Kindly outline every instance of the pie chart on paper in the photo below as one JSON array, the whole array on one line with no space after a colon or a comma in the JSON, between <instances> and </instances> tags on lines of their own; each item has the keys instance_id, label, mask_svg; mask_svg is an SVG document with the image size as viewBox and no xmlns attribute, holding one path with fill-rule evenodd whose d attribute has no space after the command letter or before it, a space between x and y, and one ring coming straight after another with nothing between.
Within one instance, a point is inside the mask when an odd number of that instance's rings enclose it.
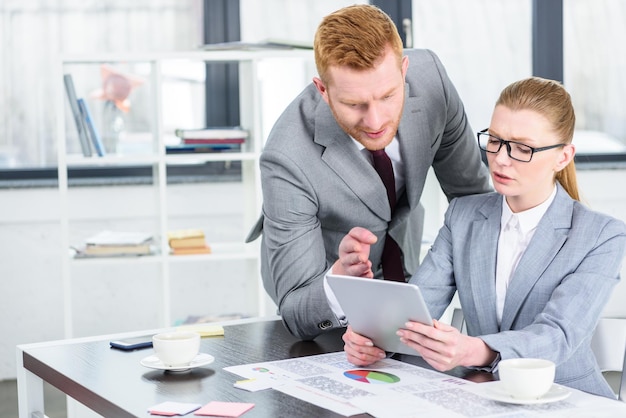
<instances>
[{"instance_id":1,"label":"pie chart on paper","mask_svg":"<svg viewBox=\"0 0 626 418\"><path fill-rule=\"evenodd\" d=\"M350 379L365 383L376 384L391 384L399 382L401 380L398 376L388 373L379 371L369 370L349 370L344 372L344 376Z\"/></svg>"}]
</instances>

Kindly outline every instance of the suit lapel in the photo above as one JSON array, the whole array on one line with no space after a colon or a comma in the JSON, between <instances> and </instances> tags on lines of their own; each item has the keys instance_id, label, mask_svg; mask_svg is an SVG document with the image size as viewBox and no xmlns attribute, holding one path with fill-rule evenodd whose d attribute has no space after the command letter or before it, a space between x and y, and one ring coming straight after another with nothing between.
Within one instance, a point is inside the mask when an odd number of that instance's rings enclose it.
<instances>
[{"instance_id":1,"label":"suit lapel","mask_svg":"<svg viewBox=\"0 0 626 418\"><path fill-rule=\"evenodd\" d=\"M316 116L314 141L325 148L322 154L321 158L354 193L363 203L379 216L387 221L391 220L391 213L384 184L371 164L355 145L352 140L341 128L336 122L327 104L324 103L317 107Z\"/></svg>"},{"instance_id":2,"label":"suit lapel","mask_svg":"<svg viewBox=\"0 0 626 418\"><path fill-rule=\"evenodd\" d=\"M468 245L470 246L472 256L469 262L469 276L472 280L471 285L473 300L475 304L477 318L482 333L486 334L498 332L499 328L497 322L496 311L495 271L497 251L497 239L488 239L488 237L499 237L499 232L502 207L502 197L498 194L492 194L478 210L485 217L473 223Z\"/></svg>"},{"instance_id":3,"label":"suit lapel","mask_svg":"<svg viewBox=\"0 0 626 418\"><path fill-rule=\"evenodd\" d=\"M558 184L557 195L552 203L538 224L537 229L527 249L523 255L514 273L508 288L506 297L501 325L502 330L510 329L523 302L531 291L535 284L541 277L546 269L561 249L567 239L567 235L570 229L573 210L573 203L563 188Z\"/></svg>"},{"instance_id":4,"label":"suit lapel","mask_svg":"<svg viewBox=\"0 0 626 418\"><path fill-rule=\"evenodd\" d=\"M420 187L409 186L418 179L425 179L430 165L429 156L420 150L429 147L419 143L419 141L427 141L432 134L428 121L424 119L424 113L421 109L423 105L423 101L421 97L414 95L418 92L411 92L407 83L405 89L405 102L402 116L398 130L398 139L401 153L404 163L407 199L410 208L415 208L419 203L424 186Z\"/></svg>"}]
</instances>

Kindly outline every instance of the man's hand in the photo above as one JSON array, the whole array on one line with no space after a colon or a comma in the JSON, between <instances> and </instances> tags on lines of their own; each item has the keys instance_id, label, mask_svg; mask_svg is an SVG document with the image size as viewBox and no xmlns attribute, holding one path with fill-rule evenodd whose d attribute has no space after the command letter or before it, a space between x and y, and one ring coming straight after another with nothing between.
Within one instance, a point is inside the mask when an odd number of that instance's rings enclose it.
<instances>
[{"instance_id":1,"label":"man's hand","mask_svg":"<svg viewBox=\"0 0 626 418\"><path fill-rule=\"evenodd\" d=\"M339 245L338 250L339 259L334 264L332 268L332 273L335 274L352 276L369 278L373 278L372 264L369 259L370 249L372 244L376 243L377 237L367 229L360 227L354 227L349 232L342 240Z\"/></svg>"}]
</instances>

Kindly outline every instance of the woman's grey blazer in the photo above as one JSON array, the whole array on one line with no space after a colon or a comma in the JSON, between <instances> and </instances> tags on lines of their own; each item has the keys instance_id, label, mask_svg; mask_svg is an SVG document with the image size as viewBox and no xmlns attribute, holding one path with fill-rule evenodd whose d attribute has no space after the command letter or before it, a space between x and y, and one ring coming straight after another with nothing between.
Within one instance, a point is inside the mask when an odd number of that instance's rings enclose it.
<instances>
[{"instance_id":1,"label":"woman's grey blazer","mask_svg":"<svg viewBox=\"0 0 626 418\"><path fill-rule=\"evenodd\" d=\"M614 398L613 393L601 374L590 346L590 339L603 309L619 279L626 241L626 226L619 220L590 210L570 197L558 184L556 197L542 218L512 277L506 296L501 324L497 325L495 279L497 247L502 207L502 196L496 193L458 198L452 201L446 213L444 225L424 261L411 281L420 287L434 318L441 316L457 289L466 322L468 334L480 338L503 358L536 357L552 360L557 364L555 382L588 392Z\"/></svg>"}]
</instances>

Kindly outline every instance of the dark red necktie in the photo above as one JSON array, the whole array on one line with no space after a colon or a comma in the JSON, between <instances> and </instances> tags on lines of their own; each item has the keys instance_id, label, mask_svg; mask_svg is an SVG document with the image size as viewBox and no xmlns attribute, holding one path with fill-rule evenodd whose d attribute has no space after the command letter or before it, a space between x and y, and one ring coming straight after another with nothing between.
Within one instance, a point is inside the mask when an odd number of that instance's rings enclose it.
<instances>
[{"instance_id":1,"label":"dark red necktie","mask_svg":"<svg viewBox=\"0 0 626 418\"><path fill-rule=\"evenodd\" d=\"M383 275L386 280L400 281L405 282L404 272L402 265L401 251L398 245L392 237L387 232L382 257L382 263ZM381 178L386 188L392 216L396 205L395 179L391 160L383 148L382 150L370 151L373 157L374 167Z\"/></svg>"}]
</instances>

